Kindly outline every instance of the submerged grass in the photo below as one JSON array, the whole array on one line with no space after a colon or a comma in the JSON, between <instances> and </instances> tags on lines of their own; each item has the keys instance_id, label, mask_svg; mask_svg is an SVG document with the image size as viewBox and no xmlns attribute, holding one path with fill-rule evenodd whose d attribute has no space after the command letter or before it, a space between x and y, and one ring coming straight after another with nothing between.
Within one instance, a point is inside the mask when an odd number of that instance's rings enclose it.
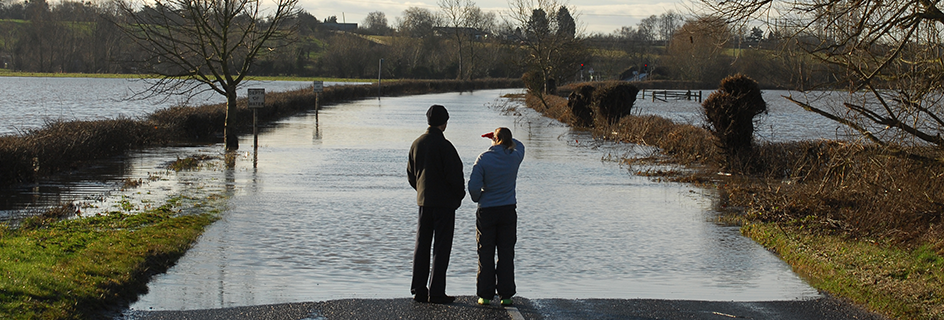
<instances>
[{"instance_id":1,"label":"submerged grass","mask_svg":"<svg viewBox=\"0 0 944 320\"><path fill-rule=\"evenodd\" d=\"M104 318L102 311L119 304L134 300L137 295L146 291L146 283L153 274L164 272L180 258L202 232L203 228L217 219L215 213L178 216L168 204L150 211L132 215L116 212L93 217L59 221L54 218L43 216L29 218L14 230L0 224L0 319L81 319Z\"/></svg>"},{"instance_id":2,"label":"submerged grass","mask_svg":"<svg viewBox=\"0 0 944 320\"><path fill-rule=\"evenodd\" d=\"M899 157L898 153L874 146L842 141L805 141L758 144L740 166L724 173L725 161L716 139L705 129L654 116L625 116L614 124L596 123L592 128L574 127L579 130L590 130L599 138L657 147L662 151L662 158L628 159L624 161L670 161L699 169L700 173L682 172L641 172L655 179L697 183L717 188L720 194L719 209L725 212L718 218L722 223L744 225L742 232L779 254L816 288L865 305L872 310L900 319L944 319L944 263L944 163L930 159L940 158L940 150L928 149L907 150L922 157ZM537 97L529 94L526 98L526 105L550 117L575 125L565 98L554 96Z\"/></svg>"}]
</instances>

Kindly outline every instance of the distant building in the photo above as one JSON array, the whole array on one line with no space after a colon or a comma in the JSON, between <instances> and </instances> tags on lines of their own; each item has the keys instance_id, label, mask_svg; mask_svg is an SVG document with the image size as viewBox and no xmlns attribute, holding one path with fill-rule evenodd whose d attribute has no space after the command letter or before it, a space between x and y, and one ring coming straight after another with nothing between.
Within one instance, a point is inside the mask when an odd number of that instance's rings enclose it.
<instances>
[{"instance_id":1,"label":"distant building","mask_svg":"<svg viewBox=\"0 0 944 320\"><path fill-rule=\"evenodd\" d=\"M472 36L475 40L481 40L485 39L489 37L489 33L479 30L475 28L465 27L434 27L433 30L436 35L441 36L449 36L454 35L457 33L464 34Z\"/></svg>"},{"instance_id":2,"label":"distant building","mask_svg":"<svg viewBox=\"0 0 944 320\"><path fill-rule=\"evenodd\" d=\"M12 57L13 56L7 53L0 53L0 68L5 69L10 69L13 65L12 61L13 61Z\"/></svg>"},{"instance_id":3,"label":"distant building","mask_svg":"<svg viewBox=\"0 0 944 320\"><path fill-rule=\"evenodd\" d=\"M323 23L320 27L327 30L348 31L355 31L358 27L358 23Z\"/></svg>"}]
</instances>

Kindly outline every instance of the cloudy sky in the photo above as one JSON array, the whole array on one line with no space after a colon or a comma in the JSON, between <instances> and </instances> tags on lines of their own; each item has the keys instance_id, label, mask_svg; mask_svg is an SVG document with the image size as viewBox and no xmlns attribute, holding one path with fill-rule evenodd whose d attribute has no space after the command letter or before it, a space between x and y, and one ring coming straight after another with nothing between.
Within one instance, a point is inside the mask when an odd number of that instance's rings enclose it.
<instances>
[{"instance_id":1,"label":"cloudy sky","mask_svg":"<svg viewBox=\"0 0 944 320\"><path fill-rule=\"evenodd\" d=\"M682 0L582 0L571 0L568 6L576 9L575 17L582 26L585 33L610 33L624 26L634 26L643 18L653 15L658 15L670 10L684 14L690 11ZM361 24L369 12L379 11L384 13L390 25L394 26L397 17L401 15L404 10L410 7L420 7L435 11L440 10L436 0L409 0L405 1L389 0L299 0L299 6L321 20L329 16L337 16L339 22L357 23ZM509 6L507 0L473 0L477 6L486 11L494 12L500 16L500 12L508 10Z\"/></svg>"}]
</instances>

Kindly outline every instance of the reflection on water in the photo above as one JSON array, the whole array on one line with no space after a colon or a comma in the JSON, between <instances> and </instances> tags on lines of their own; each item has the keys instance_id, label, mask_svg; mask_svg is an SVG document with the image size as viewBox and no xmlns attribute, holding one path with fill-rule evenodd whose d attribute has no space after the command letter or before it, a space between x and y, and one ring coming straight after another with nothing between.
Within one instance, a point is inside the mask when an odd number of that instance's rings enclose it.
<instances>
[{"instance_id":1,"label":"reflection on water","mask_svg":"<svg viewBox=\"0 0 944 320\"><path fill-rule=\"evenodd\" d=\"M195 199L222 192L223 187L218 178L208 178L206 174L218 173L223 167L220 154L221 148L217 146L187 147L155 148L137 151L127 156L94 162L95 166L86 166L79 170L69 171L31 183L0 186L0 222L41 213L50 207L71 203L76 206L80 215L86 216L109 211L127 211L136 212L166 204L169 197L185 194ZM179 172L170 171L167 165L176 160L194 155L207 155L218 159L201 164L204 172L187 170ZM188 209L190 204L181 203L180 209Z\"/></svg>"},{"instance_id":2,"label":"reflection on water","mask_svg":"<svg viewBox=\"0 0 944 320\"><path fill-rule=\"evenodd\" d=\"M367 100L326 107L317 116L312 113L286 119L260 133L258 162L254 169L250 156L239 159L234 169L202 171L206 180L224 179L233 193L222 219L209 227L196 245L168 273L156 276L149 286L150 291L131 307L138 310L180 310L350 298L387 298L408 296L416 213L415 194L404 177L409 144L425 130L425 109L432 104L444 104L451 113L446 135L457 147L468 175L475 157L490 144L479 135L500 126L508 126L529 149L520 169L518 187L519 238L516 261L519 295L530 298L655 298L711 300L774 300L811 298L818 294L792 273L788 266L734 229L711 223L713 193L682 184L653 182L606 158L651 152L631 145L592 142L592 138L520 107L517 114L486 106L506 91L490 90L464 94L454 93ZM467 198L457 212L456 231L446 292L455 295L473 295L476 268L474 218L475 204ZM250 146L252 137L243 137L241 145Z\"/></svg>"}]
</instances>

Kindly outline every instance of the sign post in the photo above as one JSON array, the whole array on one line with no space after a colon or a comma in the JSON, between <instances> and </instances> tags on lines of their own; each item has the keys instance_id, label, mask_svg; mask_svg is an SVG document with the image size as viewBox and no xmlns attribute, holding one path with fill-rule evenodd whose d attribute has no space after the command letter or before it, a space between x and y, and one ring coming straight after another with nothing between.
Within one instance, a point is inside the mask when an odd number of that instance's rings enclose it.
<instances>
[{"instance_id":1,"label":"sign post","mask_svg":"<svg viewBox=\"0 0 944 320\"><path fill-rule=\"evenodd\" d=\"M384 61L383 57L379 60L378 69L378 100L382 99L381 98L382 92L382 65Z\"/></svg>"},{"instance_id":2,"label":"sign post","mask_svg":"<svg viewBox=\"0 0 944 320\"><path fill-rule=\"evenodd\" d=\"M313 82L313 93L315 97L315 105L316 125L316 127L318 123L319 103L319 95L322 93L324 89L324 85L323 81L320 81L316 80L314 81Z\"/></svg>"},{"instance_id":3,"label":"sign post","mask_svg":"<svg viewBox=\"0 0 944 320\"><path fill-rule=\"evenodd\" d=\"M253 165L255 167L257 163L258 145L257 122L257 110L264 107L265 99L265 89L257 88L248 89L248 108L253 111L253 138L254 136L253 151L254 156Z\"/></svg>"}]
</instances>

